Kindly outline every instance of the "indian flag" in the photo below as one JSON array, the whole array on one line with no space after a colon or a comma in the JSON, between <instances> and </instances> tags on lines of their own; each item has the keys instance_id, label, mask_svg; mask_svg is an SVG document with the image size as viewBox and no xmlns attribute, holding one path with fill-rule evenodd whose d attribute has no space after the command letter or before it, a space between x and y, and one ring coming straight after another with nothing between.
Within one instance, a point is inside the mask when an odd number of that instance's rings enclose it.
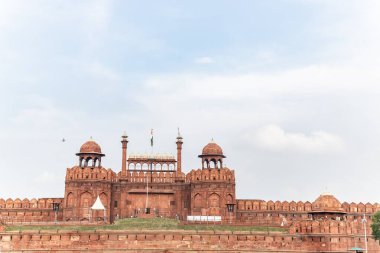
<instances>
[{"instance_id":1,"label":"indian flag","mask_svg":"<svg viewBox=\"0 0 380 253\"><path fill-rule=\"evenodd\" d=\"M152 148L153 146L153 129L151 129L151 137L150 142Z\"/></svg>"}]
</instances>

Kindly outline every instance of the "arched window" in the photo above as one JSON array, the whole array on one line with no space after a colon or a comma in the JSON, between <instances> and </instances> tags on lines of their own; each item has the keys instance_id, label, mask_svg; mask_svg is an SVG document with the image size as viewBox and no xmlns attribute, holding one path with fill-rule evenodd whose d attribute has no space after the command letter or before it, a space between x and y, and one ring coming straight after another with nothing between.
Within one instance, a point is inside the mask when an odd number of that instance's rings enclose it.
<instances>
[{"instance_id":1,"label":"arched window","mask_svg":"<svg viewBox=\"0 0 380 253\"><path fill-rule=\"evenodd\" d=\"M92 165L93 161L92 158L87 158L85 166L87 167L91 167L93 164Z\"/></svg>"},{"instance_id":2,"label":"arched window","mask_svg":"<svg viewBox=\"0 0 380 253\"><path fill-rule=\"evenodd\" d=\"M100 165L100 160L97 158L95 158L94 163L94 167L99 167Z\"/></svg>"},{"instance_id":3,"label":"arched window","mask_svg":"<svg viewBox=\"0 0 380 253\"><path fill-rule=\"evenodd\" d=\"M80 158L79 166L82 167L84 167L84 159L82 158Z\"/></svg>"},{"instance_id":4,"label":"arched window","mask_svg":"<svg viewBox=\"0 0 380 253\"><path fill-rule=\"evenodd\" d=\"M216 164L217 166L216 161L215 159L214 159L213 158L210 162L210 168L216 168Z\"/></svg>"},{"instance_id":5,"label":"arched window","mask_svg":"<svg viewBox=\"0 0 380 253\"><path fill-rule=\"evenodd\" d=\"M209 203L210 207L220 207L220 198L218 194L214 193L210 195L209 198Z\"/></svg>"},{"instance_id":6,"label":"arched window","mask_svg":"<svg viewBox=\"0 0 380 253\"><path fill-rule=\"evenodd\" d=\"M67 196L67 203L66 201L67 207L74 207L74 194L70 192Z\"/></svg>"},{"instance_id":7,"label":"arched window","mask_svg":"<svg viewBox=\"0 0 380 253\"><path fill-rule=\"evenodd\" d=\"M103 205L103 206L107 207L108 200L107 196L103 191L99 196L101 201Z\"/></svg>"},{"instance_id":8,"label":"arched window","mask_svg":"<svg viewBox=\"0 0 380 253\"><path fill-rule=\"evenodd\" d=\"M233 198L231 194L228 194L226 199L227 201L227 203L233 203Z\"/></svg>"},{"instance_id":9,"label":"arched window","mask_svg":"<svg viewBox=\"0 0 380 253\"><path fill-rule=\"evenodd\" d=\"M81 203L81 207L84 208L88 208L92 206L90 205L94 204L92 202L92 197L90 193L89 192L85 192L81 194L81 199L80 197Z\"/></svg>"},{"instance_id":10,"label":"arched window","mask_svg":"<svg viewBox=\"0 0 380 253\"><path fill-rule=\"evenodd\" d=\"M199 193L195 195L194 198L194 207L197 208L202 208L203 206L203 199L202 197Z\"/></svg>"}]
</instances>

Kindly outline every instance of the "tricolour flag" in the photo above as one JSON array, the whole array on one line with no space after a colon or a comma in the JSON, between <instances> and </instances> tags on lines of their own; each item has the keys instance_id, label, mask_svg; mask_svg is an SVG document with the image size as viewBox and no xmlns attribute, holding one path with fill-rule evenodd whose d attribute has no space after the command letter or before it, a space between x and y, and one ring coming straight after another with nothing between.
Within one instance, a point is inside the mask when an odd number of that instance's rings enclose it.
<instances>
[{"instance_id":1,"label":"tricolour flag","mask_svg":"<svg viewBox=\"0 0 380 253\"><path fill-rule=\"evenodd\" d=\"M153 129L151 129L151 140L150 138L151 147L153 147Z\"/></svg>"}]
</instances>

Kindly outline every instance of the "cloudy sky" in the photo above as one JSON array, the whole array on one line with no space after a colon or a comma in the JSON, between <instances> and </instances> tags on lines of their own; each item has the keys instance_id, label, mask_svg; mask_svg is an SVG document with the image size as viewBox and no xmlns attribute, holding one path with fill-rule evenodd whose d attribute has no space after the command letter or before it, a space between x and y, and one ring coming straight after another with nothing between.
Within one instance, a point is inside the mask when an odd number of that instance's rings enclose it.
<instances>
[{"instance_id":1,"label":"cloudy sky","mask_svg":"<svg viewBox=\"0 0 380 253\"><path fill-rule=\"evenodd\" d=\"M329 191L342 201L380 202L380 2L343 0L189 1L37 1L2 0L0 7L0 197L63 197L66 168L76 165L79 147L92 136L101 146L106 155L102 165L117 172L121 165L121 135L125 130L129 136L128 152L149 152L149 136L151 128L155 129L155 152L176 153L175 139L178 126L184 139L184 171L201 167L197 156L212 137L221 146L227 158L224 162L236 172L237 197L271 200L313 200L322 192Z\"/></svg>"}]
</instances>

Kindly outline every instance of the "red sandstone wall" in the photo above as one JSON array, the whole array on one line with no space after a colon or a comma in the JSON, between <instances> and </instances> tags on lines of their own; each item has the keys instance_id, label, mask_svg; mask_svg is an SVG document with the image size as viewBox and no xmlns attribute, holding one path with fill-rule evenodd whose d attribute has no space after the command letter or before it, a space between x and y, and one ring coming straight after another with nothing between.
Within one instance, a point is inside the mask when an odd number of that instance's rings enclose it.
<instances>
[{"instance_id":1,"label":"red sandstone wall","mask_svg":"<svg viewBox=\"0 0 380 253\"><path fill-rule=\"evenodd\" d=\"M237 210L240 211L260 211L258 210L265 211L278 211L301 212L306 212L311 211L312 205L309 201L305 202L299 201L298 202L292 201L291 202L285 201L281 202L281 201L267 201L255 199L237 199ZM378 203L372 204L370 203L364 204L360 202L359 204L353 203L350 204L345 201L342 205L344 211L348 213L359 213L361 214L366 213L370 214L375 212L380 211L380 206Z\"/></svg>"},{"instance_id":2,"label":"red sandstone wall","mask_svg":"<svg viewBox=\"0 0 380 253\"><path fill-rule=\"evenodd\" d=\"M278 201L274 202L273 201L255 200L237 200L236 221L238 224L255 225L265 225L278 226L285 221L285 226L290 225L294 222L311 220L311 216L309 213L312 209L312 204L309 202L298 202L292 201L290 202L286 201L282 202ZM365 213L370 223L372 214L380 210L380 205L376 203L372 204L368 203L365 205L361 203L358 204L354 203L349 204L345 201L342 205L342 207L347 214L346 217L348 221L360 221Z\"/></svg>"},{"instance_id":3,"label":"red sandstone wall","mask_svg":"<svg viewBox=\"0 0 380 253\"><path fill-rule=\"evenodd\" d=\"M62 207L63 198L47 198L33 199L31 200L27 199L21 200L17 198L16 200L9 199L5 200L0 198L0 222L6 223L25 222L46 222L55 220L55 214L53 210L53 203L60 203L61 209ZM62 219L62 211L59 211L57 217L58 221Z\"/></svg>"},{"instance_id":4,"label":"red sandstone wall","mask_svg":"<svg viewBox=\"0 0 380 253\"><path fill-rule=\"evenodd\" d=\"M75 250L86 250L90 251L101 250L103 252L107 250L117 250L116 252L124 250L140 250L144 249L150 252L154 250L163 250L157 252L197 251L199 250L213 252L227 250L236 250L234 252L261 252L265 251L280 252L285 252L291 250L299 252L345 252L352 247L356 246L364 248L364 242L362 237L353 237L342 235L296 235L280 233L263 233L241 232L211 231L99 231L92 233L87 232L67 231L58 232L54 231L34 232L26 232L20 233L16 232L10 233L0 233L0 249L4 252L9 252L26 249L31 250L45 251L64 250L68 252ZM380 252L380 245L375 241L369 238L369 253Z\"/></svg>"}]
</instances>

